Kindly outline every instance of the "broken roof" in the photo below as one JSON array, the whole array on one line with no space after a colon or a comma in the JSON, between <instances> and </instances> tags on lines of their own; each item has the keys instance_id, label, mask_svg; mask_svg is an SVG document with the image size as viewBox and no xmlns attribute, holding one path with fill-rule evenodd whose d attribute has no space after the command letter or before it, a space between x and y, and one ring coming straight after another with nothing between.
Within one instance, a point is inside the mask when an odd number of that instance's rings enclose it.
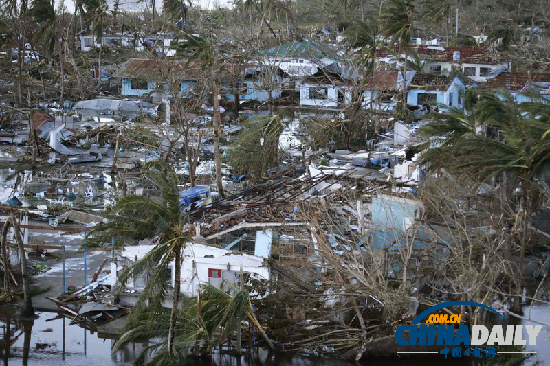
<instances>
[{"instance_id":1,"label":"broken roof","mask_svg":"<svg viewBox=\"0 0 550 366\"><path fill-rule=\"evenodd\" d=\"M184 60L167 61L155 59L145 59L131 58L121 65L117 73L117 77L143 78L147 80L166 80L169 76L182 79L196 79L200 70L199 64L192 64Z\"/></svg>"},{"instance_id":2,"label":"broken roof","mask_svg":"<svg viewBox=\"0 0 550 366\"><path fill-rule=\"evenodd\" d=\"M173 60L169 61L165 60L132 58L122 64L116 74L117 77L132 78L141 78L148 81L165 81L169 79L184 81L185 80L199 80L202 70L200 63L184 60ZM230 74L240 69L233 63L223 63L217 70L221 77L222 81L231 81ZM243 65L246 67L257 67L257 65Z\"/></svg>"},{"instance_id":3,"label":"broken roof","mask_svg":"<svg viewBox=\"0 0 550 366\"><path fill-rule=\"evenodd\" d=\"M447 90L447 89L457 77L465 86L468 79L461 74L457 73L452 74L448 76L442 75L435 73L416 73L411 82L409 87L413 88L427 90ZM470 84L471 80L467 83Z\"/></svg>"},{"instance_id":4,"label":"broken roof","mask_svg":"<svg viewBox=\"0 0 550 366\"><path fill-rule=\"evenodd\" d=\"M459 63L471 63L494 64L499 64L505 61L500 54L490 53L480 48L467 46L446 47L427 45L419 45L413 47L417 54L432 61L449 62L453 62L455 53L457 50L459 53ZM377 58L384 57L392 53L399 53L399 47L395 46L391 49L377 49L376 54Z\"/></svg>"},{"instance_id":5,"label":"broken roof","mask_svg":"<svg viewBox=\"0 0 550 366\"><path fill-rule=\"evenodd\" d=\"M497 64L503 61L499 59L499 55L490 53L480 48L467 46L447 47L420 45L415 48L418 54L428 56L435 61L443 61L452 62L454 57L455 52L459 52L459 63L472 63Z\"/></svg>"},{"instance_id":6,"label":"broken roof","mask_svg":"<svg viewBox=\"0 0 550 366\"><path fill-rule=\"evenodd\" d=\"M518 73L502 72L498 76L486 81L488 82L483 85L489 88L495 88L506 89L512 91L519 91L525 87L529 80L535 83L539 83L550 82L550 73L531 73L530 78L528 73Z\"/></svg>"},{"instance_id":7,"label":"broken roof","mask_svg":"<svg viewBox=\"0 0 550 366\"><path fill-rule=\"evenodd\" d=\"M341 61L341 60L336 51L325 45L314 43L304 38L301 42L296 41L287 43L264 50L259 52L259 55L275 57L297 58L318 59L327 58L337 62Z\"/></svg>"},{"instance_id":8,"label":"broken roof","mask_svg":"<svg viewBox=\"0 0 550 366\"><path fill-rule=\"evenodd\" d=\"M33 128L36 130L40 129L45 123L50 122L54 122L55 118L46 112L44 111L36 111L32 113Z\"/></svg>"}]
</instances>

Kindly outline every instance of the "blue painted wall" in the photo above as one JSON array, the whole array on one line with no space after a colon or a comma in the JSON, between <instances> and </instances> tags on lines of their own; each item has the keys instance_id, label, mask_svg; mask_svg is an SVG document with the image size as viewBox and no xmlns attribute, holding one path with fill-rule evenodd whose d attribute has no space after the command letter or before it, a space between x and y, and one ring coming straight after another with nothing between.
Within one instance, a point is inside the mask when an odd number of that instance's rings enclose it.
<instances>
[{"instance_id":1,"label":"blue painted wall","mask_svg":"<svg viewBox=\"0 0 550 366\"><path fill-rule=\"evenodd\" d=\"M462 96L465 90L464 84L457 78L455 78L447 90L436 91L416 90L412 90L408 92L407 99L407 104L414 106L418 106L418 96L421 94L426 93L437 94L437 104L456 108L461 109L463 108L463 100Z\"/></svg>"},{"instance_id":2,"label":"blue painted wall","mask_svg":"<svg viewBox=\"0 0 550 366\"><path fill-rule=\"evenodd\" d=\"M243 86L241 90L244 92L238 96L240 100L255 100L261 102L265 102L269 99L268 95L268 91L264 89L260 89L261 87L260 85L252 81L242 81ZM223 96L229 100L234 100L234 96L231 90L231 87L229 83L223 83L223 88L228 92ZM281 97L281 93L282 93L280 89L276 89L272 91L272 95L273 99L277 99Z\"/></svg>"},{"instance_id":3,"label":"blue painted wall","mask_svg":"<svg viewBox=\"0 0 550 366\"><path fill-rule=\"evenodd\" d=\"M147 89L133 89L131 86L131 79L129 78L123 78L122 81L122 89L121 94L127 96L140 96L146 93L148 93L154 91L156 87L156 83L154 82L147 82Z\"/></svg>"},{"instance_id":4,"label":"blue painted wall","mask_svg":"<svg viewBox=\"0 0 550 366\"><path fill-rule=\"evenodd\" d=\"M419 206L412 205L401 199L397 200L387 199L383 197L374 197L372 204L372 221L381 227L387 229L391 229L403 231L404 227L404 219L407 218L415 219L415 212Z\"/></svg>"}]
</instances>

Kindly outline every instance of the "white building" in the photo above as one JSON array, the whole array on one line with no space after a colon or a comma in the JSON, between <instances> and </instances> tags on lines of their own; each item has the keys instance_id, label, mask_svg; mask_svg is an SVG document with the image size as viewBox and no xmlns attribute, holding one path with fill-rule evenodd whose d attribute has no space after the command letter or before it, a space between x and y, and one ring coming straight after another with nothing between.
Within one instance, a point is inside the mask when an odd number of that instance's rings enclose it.
<instances>
[{"instance_id":1,"label":"white building","mask_svg":"<svg viewBox=\"0 0 550 366\"><path fill-rule=\"evenodd\" d=\"M181 284L181 292L187 296L196 296L201 285L208 283L218 287L226 280L232 283L238 283L241 266L244 273L254 278L267 280L271 278L270 271L265 260L271 254L272 236L272 230L256 231L256 243L254 255L243 253L237 253L230 250L230 243L227 249L196 243L188 243L184 251L180 279L175 278L175 269L172 261L169 266L171 273L171 282L172 286L179 280ZM125 247L121 254L126 263L141 259L156 246L152 244ZM147 278L143 276L126 285L127 287L138 290L144 288Z\"/></svg>"}]
</instances>

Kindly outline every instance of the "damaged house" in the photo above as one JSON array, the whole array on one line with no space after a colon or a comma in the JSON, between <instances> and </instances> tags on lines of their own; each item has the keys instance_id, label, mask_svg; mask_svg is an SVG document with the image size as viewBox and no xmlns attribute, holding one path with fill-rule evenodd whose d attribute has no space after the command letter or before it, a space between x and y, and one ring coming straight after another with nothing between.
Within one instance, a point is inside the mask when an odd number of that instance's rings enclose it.
<instances>
[{"instance_id":1,"label":"damaged house","mask_svg":"<svg viewBox=\"0 0 550 366\"><path fill-rule=\"evenodd\" d=\"M511 93L515 98L518 103L528 102L532 101L533 95L540 95L541 98L550 99L550 73L519 73L502 72L498 73L494 73L490 79L483 86L484 88L500 90L505 90Z\"/></svg>"},{"instance_id":2,"label":"damaged house","mask_svg":"<svg viewBox=\"0 0 550 366\"><path fill-rule=\"evenodd\" d=\"M455 72L454 76L445 76L432 73L416 73L410 84L410 89L407 96L407 105L420 107L426 105L432 107L443 107L463 109L464 101L464 93L467 83L467 78Z\"/></svg>"},{"instance_id":3,"label":"damaged house","mask_svg":"<svg viewBox=\"0 0 550 366\"><path fill-rule=\"evenodd\" d=\"M292 77L298 78L311 76L319 72L323 68L331 65L340 63L340 58L336 51L325 45L319 44L303 39L304 40L287 43L259 52L258 55L263 64L270 64L278 67Z\"/></svg>"},{"instance_id":4,"label":"damaged house","mask_svg":"<svg viewBox=\"0 0 550 366\"><path fill-rule=\"evenodd\" d=\"M473 81L478 82L485 82L490 73L498 69L502 69L511 70L511 63L506 60L500 60L493 54L478 48L466 46L451 47L429 46L416 46L417 53L426 59L422 69L426 73L436 73L445 75L449 75L456 70L461 70L464 75Z\"/></svg>"},{"instance_id":5,"label":"damaged house","mask_svg":"<svg viewBox=\"0 0 550 366\"><path fill-rule=\"evenodd\" d=\"M403 73L401 71L387 70L375 70L371 79L368 81L366 90L364 92L364 97L363 108L370 109L380 112L389 112L393 110L397 103L400 93L403 89L404 85ZM407 71L406 85L408 88L416 72L414 71Z\"/></svg>"},{"instance_id":6,"label":"damaged house","mask_svg":"<svg viewBox=\"0 0 550 366\"><path fill-rule=\"evenodd\" d=\"M325 108L336 108L343 104L348 104L351 99L351 83L341 77L340 74L328 69L323 69L312 75L306 77L299 83L300 99L300 106L307 106Z\"/></svg>"}]
</instances>

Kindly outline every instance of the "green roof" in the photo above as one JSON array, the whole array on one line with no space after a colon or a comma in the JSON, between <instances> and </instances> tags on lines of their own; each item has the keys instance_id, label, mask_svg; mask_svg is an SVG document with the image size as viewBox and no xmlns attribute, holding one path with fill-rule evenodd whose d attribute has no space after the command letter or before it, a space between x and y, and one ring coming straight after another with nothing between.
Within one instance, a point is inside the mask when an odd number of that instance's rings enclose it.
<instances>
[{"instance_id":1,"label":"green roof","mask_svg":"<svg viewBox=\"0 0 550 366\"><path fill-rule=\"evenodd\" d=\"M314 59L327 58L337 62L341 60L336 51L325 45L317 44L305 39L299 42L297 41L287 43L259 52L259 55L275 57L305 58Z\"/></svg>"}]
</instances>

